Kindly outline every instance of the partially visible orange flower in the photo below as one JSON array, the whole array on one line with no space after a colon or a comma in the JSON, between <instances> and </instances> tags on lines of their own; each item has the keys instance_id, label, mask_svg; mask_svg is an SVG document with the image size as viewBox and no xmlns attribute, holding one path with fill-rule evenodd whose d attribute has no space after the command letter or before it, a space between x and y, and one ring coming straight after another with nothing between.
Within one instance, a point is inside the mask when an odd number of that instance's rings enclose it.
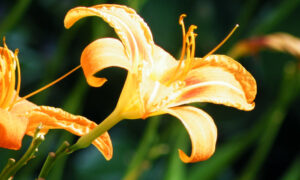
<instances>
[{"instance_id":1,"label":"partially visible orange flower","mask_svg":"<svg viewBox=\"0 0 300 180\"><path fill-rule=\"evenodd\" d=\"M181 56L179 61L154 43L150 29L140 16L132 9L125 6L109 4L104 4L91 7L78 7L70 10L65 17L65 27L70 28L76 21L87 16L98 16L104 19L110 26L114 28L121 41L113 38L104 38L96 40L86 47L81 56L81 64L89 85L96 87L102 86L106 82L106 78L101 78L94 76L97 72L105 68L114 66L124 68L129 72L117 105L113 113L88 135L81 137L78 142L78 146L91 140L99 134L103 128L107 130L122 119L132 119L145 118L156 115L168 113L178 118L183 124L187 130L190 136L192 144L192 151L190 156L186 155L183 151L179 150L180 159L184 162L195 162L208 159L214 153L217 136L217 130L213 120L206 112L192 106L182 106L182 105L195 102L208 102L230 106L243 110L252 110L254 107L254 101L256 94L256 81L248 71L240 64L228 56L222 55L208 55L203 58L195 58L195 32L196 26L191 25L186 33L183 21L184 15L180 17L180 22L183 32L183 47Z\"/></svg>"},{"instance_id":2,"label":"partially visible orange flower","mask_svg":"<svg viewBox=\"0 0 300 180\"><path fill-rule=\"evenodd\" d=\"M238 57L256 54L259 51L263 49L271 49L292 54L293 55L297 58L300 59L300 39L289 34L285 33L276 33L268 35L257 37L250 38L245 40L243 40L237 43L230 52L229 54L234 57L238 58Z\"/></svg>"},{"instance_id":3,"label":"partially visible orange flower","mask_svg":"<svg viewBox=\"0 0 300 180\"><path fill-rule=\"evenodd\" d=\"M21 147L23 136L26 134L32 136L37 126L42 122L43 129L39 132L45 134L50 129L64 129L76 135L81 136L86 134L96 127L97 124L81 116L76 116L66 112L61 109L47 106L38 106L19 96L21 76L19 63L17 54L17 50L14 54L11 50L9 50L4 41L4 47L0 47L0 147L10 149L17 150ZM111 159L112 155L112 146L110 138L107 132L92 142L103 154L106 159ZM15 91L15 86L17 87Z\"/></svg>"}]
</instances>

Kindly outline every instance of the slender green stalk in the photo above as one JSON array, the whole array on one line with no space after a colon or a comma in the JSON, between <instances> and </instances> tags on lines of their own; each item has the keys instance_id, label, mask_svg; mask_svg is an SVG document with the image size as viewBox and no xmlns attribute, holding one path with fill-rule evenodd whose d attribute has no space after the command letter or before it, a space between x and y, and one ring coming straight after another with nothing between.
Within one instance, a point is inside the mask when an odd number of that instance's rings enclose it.
<instances>
[{"instance_id":1,"label":"slender green stalk","mask_svg":"<svg viewBox=\"0 0 300 180\"><path fill-rule=\"evenodd\" d=\"M23 17L24 13L25 13L29 6L32 1L33 0L18 0L17 2L13 8L5 18L0 25L0 37L4 36L8 30L9 31L15 24L17 24L21 17Z\"/></svg>"},{"instance_id":2,"label":"slender green stalk","mask_svg":"<svg viewBox=\"0 0 300 180\"><path fill-rule=\"evenodd\" d=\"M7 163L6 166L5 166L0 174L0 177L4 177L3 176L7 170L11 168L15 163L15 159L11 158L9 158Z\"/></svg>"},{"instance_id":3,"label":"slender green stalk","mask_svg":"<svg viewBox=\"0 0 300 180\"><path fill-rule=\"evenodd\" d=\"M1 173L0 179L8 179L16 174L16 172L22 168L23 166L27 164L27 162L35 157L34 155L37 151L39 146L44 139L44 136L41 134L39 134L40 129L41 131L42 125L38 126L36 130L32 141L29 147L26 152L21 158L18 162L12 165L7 165L11 167L6 168L4 172ZM9 163L12 163L12 161L9 161Z\"/></svg>"},{"instance_id":4,"label":"slender green stalk","mask_svg":"<svg viewBox=\"0 0 300 180\"><path fill-rule=\"evenodd\" d=\"M155 117L150 118L143 136L140 141L140 143L137 150L128 167L124 177L124 180L129 179L127 180L137 179L139 174L140 174L140 167L142 167L142 164L146 158L147 155L149 154L150 148L153 144L155 140L156 135L160 120L160 116L155 116Z\"/></svg>"},{"instance_id":5,"label":"slender green stalk","mask_svg":"<svg viewBox=\"0 0 300 180\"><path fill-rule=\"evenodd\" d=\"M48 175L50 171L53 166L55 161L59 158L64 155L70 145L66 140L58 149L55 153L53 152L51 152L49 153L47 158L45 162L39 175L39 178L43 178L45 179Z\"/></svg>"},{"instance_id":6,"label":"slender green stalk","mask_svg":"<svg viewBox=\"0 0 300 180\"><path fill-rule=\"evenodd\" d=\"M113 111L109 116L96 127L91 131L87 134L79 138L77 142L73 145L70 148L69 154L77 150L85 148L89 146L94 140L112 127L116 124L123 119L120 115L118 111Z\"/></svg>"}]
</instances>

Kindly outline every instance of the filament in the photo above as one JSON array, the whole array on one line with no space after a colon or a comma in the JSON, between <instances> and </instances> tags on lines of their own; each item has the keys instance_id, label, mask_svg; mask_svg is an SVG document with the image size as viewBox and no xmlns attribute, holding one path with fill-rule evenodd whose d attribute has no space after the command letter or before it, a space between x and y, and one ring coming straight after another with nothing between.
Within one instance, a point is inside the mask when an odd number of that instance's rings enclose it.
<instances>
[{"instance_id":1,"label":"filament","mask_svg":"<svg viewBox=\"0 0 300 180\"><path fill-rule=\"evenodd\" d=\"M60 81L75 71L80 68L81 68L81 65L79 65L73 69L59 78L52 82L48 84L33 92L23 97L16 102L18 102L24 99L26 99L32 96L37 94L38 93L46 89Z\"/></svg>"}]
</instances>

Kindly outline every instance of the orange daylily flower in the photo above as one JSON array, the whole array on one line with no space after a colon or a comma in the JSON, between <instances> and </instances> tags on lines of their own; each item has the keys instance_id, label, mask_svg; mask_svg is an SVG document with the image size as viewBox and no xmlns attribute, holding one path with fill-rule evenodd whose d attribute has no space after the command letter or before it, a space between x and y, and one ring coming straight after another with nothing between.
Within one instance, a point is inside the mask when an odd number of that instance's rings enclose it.
<instances>
[{"instance_id":1,"label":"orange daylily flower","mask_svg":"<svg viewBox=\"0 0 300 180\"><path fill-rule=\"evenodd\" d=\"M232 49L229 54L234 57L238 57L250 55L255 54L259 51L263 49L270 49L278 51L290 53L290 54L295 56L296 58L300 59L300 39L289 34L285 33L274 33L268 35L256 37L251 38L243 40L237 43Z\"/></svg>"},{"instance_id":2,"label":"orange daylily flower","mask_svg":"<svg viewBox=\"0 0 300 180\"><path fill-rule=\"evenodd\" d=\"M243 110L252 110L254 107L254 101L256 94L256 81L248 71L240 64L228 56L222 55L211 55L212 52L202 58L198 58L194 57L195 51L195 35L194 30L197 27L192 24L186 33L183 21L184 15L181 16L179 22L181 24L183 32L183 47L181 56L179 61L154 43L150 29L140 16L132 9L122 5L105 4L89 7L77 7L69 11L65 18L65 27L69 28L77 21L82 18L89 16L98 16L108 22L110 26L114 28L121 41L113 38L104 38L96 40L86 47L81 56L81 64L85 74L88 84L95 87L101 86L106 82L106 78L101 78L94 76L97 72L105 68L114 66L123 68L128 70L128 75L117 105L113 113L96 128L101 127L109 128L120 120L125 119L132 119L145 118L156 115L168 113L178 118L183 124L189 133L192 145L192 151L190 156L186 155L183 151L179 150L179 154L182 161L187 163L200 161L208 159L214 152L217 138L217 130L214 121L207 113L200 109L185 104L196 102L208 102L230 106ZM82 137L82 142L90 140L88 135ZM93 131L90 136L97 137Z\"/></svg>"},{"instance_id":3,"label":"orange daylily flower","mask_svg":"<svg viewBox=\"0 0 300 180\"><path fill-rule=\"evenodd\" d=\"M23 98L19 98L20 84L21 79L20 68L17 53L18 53L17 49L14 54L11 50L9 50L4 41L4 47L0 47L0 147L9 149L18 150L21 146L23 137L25 134L33 136L35 130L42 122L43 129L39 132L45 134L50 129L64 129L76 135L81 136L86 134L98 125L82 116L76 116L66 112L61 109L47 106L38 106ZM103 135L93 141L93 143L103 154L106 159L111 159L112 155L112 146L110 138L106 131ZM15 86L17 87L15 91Z\"/></svg>"}]
</instances>

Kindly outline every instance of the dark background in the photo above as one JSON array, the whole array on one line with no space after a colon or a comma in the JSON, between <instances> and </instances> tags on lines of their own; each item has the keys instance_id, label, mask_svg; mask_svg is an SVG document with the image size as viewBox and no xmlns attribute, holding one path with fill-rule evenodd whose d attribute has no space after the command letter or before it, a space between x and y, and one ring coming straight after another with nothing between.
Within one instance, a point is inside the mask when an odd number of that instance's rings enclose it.
<instances>
[{"instance_id":1,"label":"dark background","mask_svg":"<svg viewBox=\"0 0 300 180\"><path fill-rule=\"evenodd\" d=\"M258 92L256 100L256 108L250 113L218 105L200 103L195 105L205 110L213 117L218 128L218 140L216 153L210 160L193 164L185 164L180 161L177 148L190 152L190 141L186 131L177 119L166 115L151 119L122 121L109 131L113 143L114 151L113 159L107 162L99 152L93 147L76 152L58 162L50 173L49 179L121 179L132 175L139 179L173 179L296 179L300 178L299 141L300 115L298 59L289 54L268 50L264 50L254 56L237 58L257 80ZM237 23L241 26L225 45L218 50L217 54L227 54L234 44L245 38L267 35L276 32L286 32L300 38L300 0L268 0L264 1L254 0L230 0L226 1L216 0L188 0L184 1L174 0L89 1L61 0L0 0L0 37L5 36L8 47L13 50L18 47L22 73L21 97L56 79L79 64L82 50L93 40L103 37L117 37L112 29L99 18L93 17L86 18L73 26L70 30L66 30L63 25L64 16L68 10L79 5L88 6L103 3L117 3L127 5L135 9L148 24L152 31L155 42L176 57L179 57L182 42L181 31L178 21L179 15L186 12L185 25L197 24L196 56L202 57L217 45ZM92 88L87 85L81 69L54 86L29 99L37 104L60 107L71 113L80 114L99 123L114 109L126 76L126 70L115 68L108 68L98 74L109 79L102 88ZM16 175L15 180L35 179L48 153L56 150L63 140L74 142L77 138L61 130L51 130L40 147L36 157ZM28 147L31 137L25 137L21 151L0 149L0 170L4 167L9 157L18 159Z\"/></svg>"}]
</instances>

